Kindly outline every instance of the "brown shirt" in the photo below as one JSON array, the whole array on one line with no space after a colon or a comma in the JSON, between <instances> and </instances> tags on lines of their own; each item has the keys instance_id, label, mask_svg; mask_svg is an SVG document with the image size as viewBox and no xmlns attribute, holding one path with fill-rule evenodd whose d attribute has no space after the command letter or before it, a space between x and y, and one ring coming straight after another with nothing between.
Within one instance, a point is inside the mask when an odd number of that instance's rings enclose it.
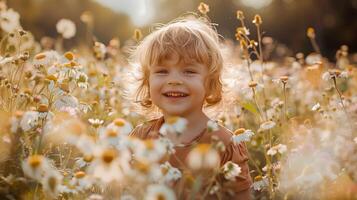
<instances>
[{"instance_id":1,"label":"brown shirt","mask_svg":"<svg viewBox=\"0 0 357 200\"><path fill-rule=\"evenodd\" d=\"M228 187L235 193L241 192L249 189L252 183L251 177L249 173L248 160L248 152L246 146L243 142L238 144L237 144L231 140L233 133L229 130L223 127L224 126L219 126L219 130L211 132L206 131L202 137L197 140L198 143L212 143L212 136L214 136L223 142L225 146L225 152L220 153L221 161L221 166L225 164L227 161L231 161L239 165L241 169L241 172L237 178L233 181L227 181L221 186L226 188ZM159 130L161 126L164 122L164 118L162 117L157 119L152 120L138 126L132 131L130 135L137 137L141 139L155 139L159 137ZM192 147L175 147L175 154L168 159L171 165L182 170L184 168L182 164L186 163L185 160L187 155L190 151Z\"/></svg>"}]
</instances>

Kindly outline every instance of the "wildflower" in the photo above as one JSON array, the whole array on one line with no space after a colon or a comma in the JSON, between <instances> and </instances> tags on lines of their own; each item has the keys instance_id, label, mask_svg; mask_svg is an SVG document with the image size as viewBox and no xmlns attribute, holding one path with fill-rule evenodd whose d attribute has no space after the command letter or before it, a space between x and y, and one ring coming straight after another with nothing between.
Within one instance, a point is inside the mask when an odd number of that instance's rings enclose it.
<instances>
[{"instance_id":1,"label":"wildflower","mask_svg":"<svg viewBox=\"0 0 357 200\"><path fill-rule=\"evenodd\" d=\"M99 194L91 194L88 198L87 200L104 200L103 196Z\"/></svg>"},{"instance_id":2,"label":"wildflower","mask_svg":"<svg viewBox=\"0 0 357 200\"><path fill-rule=\"evenodd\" d=\"M252 22L257 26L261 25L262 24L262 20L260 16L261 15L255 15L254 20Z\"/></svg>"},{"instance_id":3,"label":"wildflower","mask_svg":"<svg viewBox=\"0 0 357 200\"><path fill-rule=\"evenodd\" d=\"M39 119L45 119L47 116L49 112L49 109L47 104L40 104L38 108L38 115Z\"/></svg>"},{"instance_id":4,"label":"wildflower","mask_svg":"<svg viewBox=\"0 0 357 200\"><path fill-rule=\"evenodd\" d=\"M20 21L19 22L20 17L19 13L10 8L11 9L9 9L5 11L1 11L0 14L0 25L1 29L8 33L11 32L15 31L17 29L21 28Z\"/></svg>"},{"instance_id":5,"label":"wildflower","mask_svg":"<svg viewBox=\"0 0 357 200\"><path fill-rule=\"evenodd\" d=\"M128 194L125 194L120 196L120 200L135 200L137 199L133 196Z\"/></svg>"},{"instance_id":6,"label":"wildflower","mask_svg":"<svg viewBox=\"0 0 357 200\"><path fill-rule=\"evenodd\" d=\"M178 134L178 135L182 134L185 129L186 129L187 121L186 119L179 117L169 117L166 122L162 125L159 131L162 135L166 135L169 133L174 134Z\"/></svg>"},{"instance_id":7,"label":"wildflower","mask_svg":"<svg viewBox=\"0 0 357 200\"><path fill-rule=\"evenodd\" d=\"M71 108L75 109L77 108L79 103L77 98L71 95L65 95L61 96L57 99L56 100L53 105L58 110L60 110L64 108Z\"/></svg>"},{"instance_id":8,"label":"wildflower","mask_svg":"<svg viewBox=\"0 0 357 200\"><path fill-rule=\"evenodd\" d=\"M242 20L244 19L244 15L242 11L238 10L236 13L237 17L237 19Z\"/></svg>"},{"instance_id":9,"label":"wildflower","mask_svg":"<svg viewBox=\"0 0 357 200\"><path fill-rule=\"evenodd\" d=\"M21 129L26 132L27 131L28 131L39 125L39 119L38 112L34 111L28 111L24 113L22 119L21 117L20 125Z\"/></svg>"},{"instance_id":10,"label":"wildflower","mask_svg":"<svg viewBox=\"0 0 357 200\"><path fill-rule=\"evenodd\" d=\"M60 185L61 187L63 176L56 170L53 169L46 171L46 175L44 177L41 181L41 183L46 194L53 198L57 197L60 191Z\"/></svg>"},{"instance_id":11,"label":"wildflower","mask_svg":"<svg viewBox=\"0 0 357 200\"><path fill-rule=\"evenodd\" d=\"M81 72L80 72L76 74L76 80L78 87L85 89L87 89L89 84L88 83L88 77L85 73Z\"/></svg>"},{"instance_id":12,"label":"wildflower","mask_svg":"<svg viewBox=\"0 0 357 200\"><path fill-rule=\"evenodd\" d=\"M219 155L216 150L211 147L211 145L207 144L198 144L194 149L190 151L187 157L188 165L191 169L195 170L204 169L212 169L218 166L220 161L220 159Z\"/></svg>"},{"instance_id":13,"label":"wildflower","mask_svg":"<svg viewBox=\"0 0 357 200\"><path fill-rule=\"evenodd\" d=\"M61 34L64 37L62 38L68 39L72 38L75 35L76 31L76 27L74 23L71 20L67 19L62 19L58 21L56 25L57 32Z\"/></svg>"},{"instance_id":14,"label":"wildflower","mask_svg":"<svg viewBox=\"0 0 357 200\"><path fill-rule=\"evenodd\" d=\"M39 66L39 65L46 66L51 66L55 64L59 61L60 56L59 55L56 51L50 50L51 51L46 51L35 55L34 57L33 64Z\"/></svg>"},{"instance_id":15,"label":"wildflower","mask_svg":"<svg viewBox=\"0 0 357 200\"><path fill-rule=\"evenodd\" d=\"M74 60L75 56L72 52L66 52L64 55L65 58L70 61Z\"/></svg>"},{"instance_id":16,"label":"wildflower","mask_svg":"<svg viewBox=\"0 0 357 200\"><path fill-rule=\"evenodd\" d=\"M206 15L210 10L209 9L209 5L206 4L202 2L201 1L198 7L199 12L204 15Z\"/></svg>"},{"instance_id":17,"label":"wildflower","mask_svg":"<svg viewBox=\"0 0 357 200\"><path fill-rule=\"evenodd\" d=\"M154 184L148 186L146 195L145 196L145 200L158 200L156 199L165 200L174 200L176 199L175 194L171 189L164 185Z\"/></svg>"},{"instance_id":18,"label":"wildflower","mask_svg":"<svg viewBox=\"0 0 357 200\"><path fill-rule=\"evenodd\" d=\"M262 131L268 130L273 128L274 126L275 128L276 123L272 121L268 120L270 121L267 121L261 124L259 130Z\"/></svg>"},{"instance_id":19,"label":"wildflower","mask_svg":"<svg viewBox=\"0 0 357 200\"><path fill-rule=\"evenodd\" d=\"M254 190L260 191L261 190L269 185L268 179L265 177L260 176L256 176L254 179L254 181L253 186Z\"/></svg>"},{"instance_id":20,"label":"wildflower","mask_svg":"<svg viewBox=\"0 0 357 200\"><path fill-rule=\"evenodd\" d=\"M40 181L44 174L49 168L49 165L47 160L44 156L40 155L33 155L31 156L30 156L22 162L22 168L24 172L25 175L29 177L38 181Z\"/></svg>"},{"instance_id":21,"label":"wildflower","mask_svg":"<svg viewBox=\"0 0 357 200\"><path fill-rule=\"evenodd\" d=\"M93 14L89 11L84 11L80 16L80 20L84 23L88 25L91 25L93 22Z\"/></svg>"},{"instance_id":22,"label":"wildflower","mask_svg":"<svg viewBox=\"0 0 357 200\"><path fill-rule=\"evenodd\" d=\"M307 36L312 39L316 38L315 37L315 32L314 28L310 27L307 29Z\"/></svg>"},{"instance_id":23,"label":"wildflower","mask_svg":"<svg viewBox=\"0 0 357 200\"><path fill-rule=\"evenodd\" d=\"M321 63L322 63L323 59L321 55L322 54L316 53L312 53L308 55L305 59L307 64L310 65L316 65L316 63L318 67Z\"/></svg>"},{"instance_id":24,"label":"wildflower","mask_svg":"<svg viewBox=\"0 0 357 200\"><path fill-rule=\"evenodd\" d=\"M99 119L95 119L92 118L88 119L88 121L94 128L98 128L100 126L104 123L104 120Z\"/></svg>"},{"instance_id":25,"label":"wildflower","mask_svg":"<svg viewBox=\"0 0 357 200\"><path fill-rule=\"evenodd\" d=\"M119 159L119 153L117 150L110 148L106 148L99 150L98 154L95 158L95 159L88 168L87 173L92 175L95 179L96 178L104 183L108 183L114 181L119 181L123 180L124 175L121 167L121 163Z\"/></svg>"},{"instance_id":26,"label":"wildflower","mask_svg":"<svg viewBox=\"0 0 357 200\"><path fill-rule=\"evenodd\" d=\"M289 78L288 76L281 76L280 79L282 82L282 83L286 84Z\"/></svg>"},{"instance_id":27,"label":"wildflower","mask_svg":"<svg viewBox=\"0 0 357 200\"><path fill-rule=\"evenodd\" d=\"M179 169L172 167L169 162L165 162L165 163L160 165L161 172L163 175L165 183L169 183L173 181L176 181L182 177L182 175Z\"/></svg>"},{"instance_id":28,"label":"wildflower","mask_svg":"<svg viewBox=\"0 0 357 200\"><path fill-rule=\"evenodd\" d=\"M90 188L92 186L93 182L87 174L83 171L77 171L74 175L70 182L71 185L74 186L80 190L84 190Z\"/></svg>"},{"instance_id":29,"label":"wildflower","mask_svg":"<svg viewBox=\"0 0 357 200\"><path fill-rule=\"evenodd\" d=\"M159 161L161 159L166 155L167 151L167 145L163 140L159 140L147 139L148 140L140 141L134 140L135 145L133 147L134 154L135 158L142 161L155 162Z\"/></svg>"},{"instance_id":30,"label":"wildflower","mask_svg":"<svg viewBox=\"0 0 357 200\"><path fill-rule=\"evenodd\" d=\"M106 48L106 47L103 43L97 42L95 42L93 49L95 57L98 59L104 59L107 51Z\"/></svg>"},{"instance_id":31,"label":"wildflower","mask_svg":"<svg viewBox=\"0 0 357 200\"><path fill-rule=\"evenodd\" d=\"M310 109L313 111L318 111L321 107L319 103L317 103Z\"/></svg>"},{"instance_id":32,"label":"wildflower","mask_svg":"<svg viewBox=\"0 0 357 200\"><path fill-rule=\"evenodd\" d=\"M215 194L219 191L220 187L219 185L215 183L211 188L209 192L210 195L214 195Z\"/></svg>"},{"instance_id":33,"label":"wildflower","mask_svg":"<svg viewBox=\"0 0 357 200\"><path fill-rule=\"evenodd\" d=\"M237 129L234 133L234 136L232 138L233 141L238 144L239 143L243 141L247 141L246 142L250 141L251 138L254 134L254 132L248 129L247 130L243 128L239 128L241 129Z\"/></svg>"},{"instance_id":34,"label":"wildflower","mask_svg":"<svg viewBox=\"0 0 357 200\"><path fill-rule=\"evenodd\" d=\"M231 162L233 161L229 161L225 163L222 168L222 173L223 171L224 177L228 180L234 180L236 176L237 177L241 172L241 169L238 164Z\"/></svg>"},{"instance_id":35,"label":"wildflower","mask_svg":"<svg viewBox=\"0 0 357 200\"><path fill-rule=\"evenodd\" d=\"M270 148L267 152L267 155L271 155L272 156L279 152L280 154L284 154L282 153L286 152L287 148L286 145L280 144L279 144L275 146Z\"/></svg>"},{"instance_id":36,"label":"wildflower","mask_svg":"<svg viewBox=\"0 0 357 200\"><path fill-rule=\"evenodd\" d=\"M207 123L208 132L211 132L219 130L219 127L217 122L211 120L210 119Z\"/></svg>"},{"instance_id":37,"label":"wildflower","mask_svg":"<svg viewBox=\"0 0 357 200\"><path fill-rule=\"evenodd\" d=\"M245 27L238 27L236 30L236 34L242 35L241 36L242 39L246 37L243 36L247 35L251 34L250 33L249 29L248 29Z\"/></svg>"},{"instance_id":38,"label":"wildflower","mask_svg":"<svg viewBox=\"0 0 357 200\"><path fill-rule=\"evenodd\" d=\"M129 135L133 128L131 124L129 122L122 118L116 118L114 121L107 125L106 129L115 131L117 134L118 135Z\"/></svg>"}]
</instances>

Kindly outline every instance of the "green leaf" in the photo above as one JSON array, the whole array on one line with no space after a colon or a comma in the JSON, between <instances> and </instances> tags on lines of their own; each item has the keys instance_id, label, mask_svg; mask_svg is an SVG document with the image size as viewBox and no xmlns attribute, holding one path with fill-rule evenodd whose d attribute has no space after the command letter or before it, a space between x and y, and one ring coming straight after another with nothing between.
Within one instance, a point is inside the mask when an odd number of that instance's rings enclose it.
<instances>
[{"instance_id":1,"label":"green leaf","mask_svg":"<svg viewBox=\"0 0 357 200\"><path fill-rule=\"evenodd\" d=\"M258 115L258 111L256 107L253 103L249 102L243 102L239 104L242 106L242 107L250 112L255 115Z\"/></svg>"}]
</instances>

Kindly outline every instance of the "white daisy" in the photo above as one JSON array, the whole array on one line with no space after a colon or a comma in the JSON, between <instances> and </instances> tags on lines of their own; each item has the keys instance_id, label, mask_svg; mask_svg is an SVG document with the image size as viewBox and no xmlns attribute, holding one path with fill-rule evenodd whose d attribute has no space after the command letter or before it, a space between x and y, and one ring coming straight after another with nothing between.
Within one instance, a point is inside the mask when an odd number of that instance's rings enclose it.
<instances>
[{"instance_id":1,"label":"white daisy","mask_svg":"<svg viewBox=\"0 0 357 200\"><path fill-rule=\"evenodd\" d=\"M156 199L165 200L174 200L176 199L175 194L171 189L164 185L154 184L148 186L147 191L145 198L145 200L158 200Z\"/></svg>"},{"instance_id":2,"label":"white daisy","mask_svg":"<svg viewBox=\"0 0 357 200\"><path fill-rule=\"evenodd\" d=\"M210 120L207 122L207 126L208 132L213 132L219 130L219 127L217 122L212 120Z\"/></svg>"},{"instance_id":3,"label":"white daisy","mask_svg":"<svg viewBox=\"0 0 357 200\"><path fill-rule=\"evenodd\" d=\"M166 122L162 125L159 131L162 135L172 134L176 134L178 135L182 134L185 129L186 129L187 121L186 119L179 117L169 117Z\"/></svg>"},{"instance_id":4,"label":"white daisy","mask_svg":"<svg viewBox=\"0 0 357 200\"><path fill-rule=\"evenodd\" d=\"M106 184L107 183L111 183L109 182L115 181L119 182L123 180L124 176L123 172L121 168L121 164L118 156L120 154L117 150L109 148L105 149L104 147L95 157L95 160L91 163L87 170L87 173L91 175L98 180Z\"/></svg>"},{"instance_id":5,"label":"white daisy","mask_svg":"<svg viewBox=\"0 0 357 200\"><path fill-rule=\"evenodd\" d=\"M44 192L52 198L56 198L59 194L60 190L60 186L62 185L62 181L63 177L57 170L53 169L49 170L47 170L44 177L42 178L41 183L43 187Z\"/></svg>"},{"instance_id":6,"label":"white daisy","mask_svg":"<svg viewBox=\"0 0 357 200\"><path fill-rule=\"evenodd\" d=\"M222 168L222 173L223 171L224 177L228 180L234 180L236 176L237 177L241 172L241 169L238 164L231 162L233 161L229 161L225 163Z\"/></svg>"},{"instance_id":7,"label":"white daisy","mask_svg":"<svg viewBox=\"0 0 357 200\"><path fill-rule=\"evenodd\" d=\"M73 186L77 188L78 190L82 191L91 187L93 183L92 179L83 171L79 171L75 173L73 178L72 178L70 182L71 186Z\"/></svg>"},{"instance_id":8,"label":"white daisy","mask_svg":"<svg viewBox=\"0 0 357 200\"><path fill-rule=\"evenodd\" d=\"M88 119L88 121L93 127L97 128L103 124L104 122L104 120L99 119L95 119L92 118Z\"/></svg>"},{"instance_id":9,"label":"white daisy","mask_svg":"<svg viewBox=\"0 0 357 200\"><path fill-rule=\"evenodd\" d=\"M212 145L206 144L198 144L194 149L190 151L187 157L188 166L192 169L196 170L203 169L212 169L219 166L220 158L220 157L217 151L210 146Z\"/></svg>"},{"instance_id":10,"label":"white daisy","mask_svg":"<svg viewBox=\"0 0 357 200\"><path fill-rule=\"evenodd\" d=\"M165 183L169 183L173 181L176 181L182 177L182 174L180 170L174 167L173 168L169 162L165 162L165 163L160 165L161 173L163 174L164 180Z\"/></svg>"},{"instance_id":11,"label":"white daisy","mask_svg":"<svg viewBox=\"0 0 357 200\"><path fill-rule=\"evenodd\" d=\"M268 186L269 184L267 177L264 177L258 176L254 178L254 182L252 186L253 186L254 190L260 191L264 188Z\"/></svg>"},{"instance_id":12,"label":"white daisy","mask_svg":"<svg viewBox=\"0 0 357 200\"><path fill-rule=\"evenodd\" d=\"M47 170L50 169L50 166L48 162L47 158L41 155L34 155L30 156L22 162L22 168L24 172L25 175L29 177L38 181L42 181L41 180Z\"/></svg>"},{"instance_id":13,"label":"white daisy","mask_svg":"<svg viewBox=\"0 0 357 200\"><path fill-rule=\"evenodd\" d=\"M272 121L268 120L270 121L267 121L261 124L259 130L262 131L268 130L273 128L274 126L275 128L276 123Z\"/></svg>"},{"instance_id":14,"label":"white daisy","mask_svg":"<svg viewBox=\"0 0 357 200\"><path fill-rule=\"evenodd\" d=\"M319 103L316 103L311 109L312 111L316 111L320 109L321 107Z\"/></svg>"},{"instance_id":15,"label":"white daisy","mask_svg":"<svg viewBox=\"0 0 357 200\"><path fill-rule=\"evenodd\" d=\"M246 130L243 128L239 128L241 129L237 129L234 133L234 136L232 138L233 141L238 144L239 143L243 141L247 142L251 140L251 138L254 134L254 132L248 129Z\"/></svg>"},{"instance_id":16,"label":"white daisy","mask_svg":"<svg viewBox=\"0 0 357 200\"><path fill-rule=\"evenodd\" d=\"M19 22L20 17L19 13L10 8L10 9L3 11L0 12L0 25L1 29L5 31L6 32L12 32L16 30L21 28L20 21Z\"/></svg>"}]
</instances>

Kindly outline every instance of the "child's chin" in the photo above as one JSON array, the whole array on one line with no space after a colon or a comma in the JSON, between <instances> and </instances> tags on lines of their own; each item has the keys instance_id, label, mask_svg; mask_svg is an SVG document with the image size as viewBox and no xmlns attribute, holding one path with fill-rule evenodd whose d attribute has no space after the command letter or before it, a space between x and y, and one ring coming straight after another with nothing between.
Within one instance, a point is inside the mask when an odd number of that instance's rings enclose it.
<instances>
[{"instance_id":1,"label":"child's chin","mask_svg":"<svg viewBox=\"0 0 357 200\"><path fill-rule=\"evenodd\" d=\"M165 113L172 116L182 116L186 113L181 109L179 110L169 109L171 110L166 110L166 112Z\"/></svg>"}]
</instances>

